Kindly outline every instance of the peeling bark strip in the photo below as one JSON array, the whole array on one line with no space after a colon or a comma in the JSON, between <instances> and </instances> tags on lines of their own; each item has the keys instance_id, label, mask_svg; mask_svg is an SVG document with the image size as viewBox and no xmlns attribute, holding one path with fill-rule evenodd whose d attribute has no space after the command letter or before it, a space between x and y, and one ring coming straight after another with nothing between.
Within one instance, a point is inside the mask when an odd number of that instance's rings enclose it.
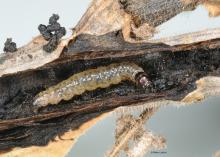
<instances>
[{"instance_id":1,"label":"peeling bark strip","mask_svg":"<svg viewBox=\"0 0 220 157\"><path fill-rule=\"evenodd\" d=\"M0 76L13 74L22 71L26 71L31 69L35 69L44 65L58 58L60 55L63 49L66 45L68 43L69 39L62 40L55 51L52 52L54 53L48 53L43 50L43 46L48 43L46 42L48 41L44 40L42 36L37 36L39 37L34 38L31 42L24 46L17 49L16 53L1 53L0 56Z\"/></svg>"},{"instance_id":2,"label":"peeling bark strip","mask_svg":"<svg viewBox=\"0 0 220 157\"><path fill-rule=\"evenodd\" d=\"M99 35L103 35L110 32L116 31L123 30L123 35L126 41L136 42L132 39L142 39L146 40L155 33L155 27L167 21L173 17L184 11L189 10L193 10L196 6L205 0L93 0L93 2L74 29L74 36L77 36L81 34Z\"/></svg>"},{"instance_id":3,"label":"peeling bark strip","mask_svg":"<svg viewBox=\"0 0 220 157\"><path fill-rule=\"evenodd\" d=\"M194 0L186 2L186 0L119 0L119 1L122 5L124 10L131 15L133 19L136 26L138 27L144 23L148 23L150 26L155 27L167 21L178 14L184 11L191 10L195 9L198 4L201 0Z\"/></svg>"},{"instance_id":4,"label":"peeling bark strip","mask_svg":"<svg viewBox=\"0 0 220 157\"><path fill-rule=\"evenodd\" d=\"M207 76L220 76L220 64L219 39L201 42L196 44L175 46L171 47L163 44L151 44L145 43L133 44L125 42L119 32L114 32L101 36L82 35L76 38L75 42L71 42L59 59L38 69L24 72L0 78L0 96L1 119L0 123L1 137L4 141L0 142L0 149L12 148L16 146L45 145L57 135L60 135L71 128L74 128L76 122L80 123L82 117L88 116L92 113L96 113L95 115L111 110L120 106L125 106L134 105L138 103L143 103L167 100L180 101L189 93L196 89L196 81L201 78ZM33 101L36 94L57 83L68 78L69 76L88 69L108 65L112 63L120 63L125 61L136 63L146 71L149 78L152 82L152 88L148 90L138 88L132 83L125 81L117 85L113 85L108 88L87 92L68 101L61 101L59 105L42 108L38 114L34 113Z\"/></svg>"}]
</instances>

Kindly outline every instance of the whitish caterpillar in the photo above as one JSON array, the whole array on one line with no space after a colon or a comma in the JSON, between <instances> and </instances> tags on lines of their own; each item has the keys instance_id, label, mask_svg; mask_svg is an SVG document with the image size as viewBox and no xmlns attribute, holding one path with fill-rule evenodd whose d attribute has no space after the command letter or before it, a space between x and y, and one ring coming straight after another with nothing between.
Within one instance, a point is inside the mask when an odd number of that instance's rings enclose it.
<instances>
[{"instance_id":1,"label":"whitish caterpillar","mask_svg":"<svg viewBox=\"0 0 220 157\"><path fill-rule=\"evenodd\" d=\"M106 88L113 84L117 84L124 80L129 80L136 83L138 85L145 87L150 85L150 81L148 81L147 76L142 68L135 64L133 63L123 62L121 63L116 63L105 66L99 67L95 69L91 69L75 74L69 78L56 85L51 87L44 91L39 93L35 98L33 105L37 107L41 107L46 106L49 104L57 104L62 100L69 100L73 97L77 95L80 95L86 91L90 91L94 90L98 88Z\"/></svg>"}]
</instances>

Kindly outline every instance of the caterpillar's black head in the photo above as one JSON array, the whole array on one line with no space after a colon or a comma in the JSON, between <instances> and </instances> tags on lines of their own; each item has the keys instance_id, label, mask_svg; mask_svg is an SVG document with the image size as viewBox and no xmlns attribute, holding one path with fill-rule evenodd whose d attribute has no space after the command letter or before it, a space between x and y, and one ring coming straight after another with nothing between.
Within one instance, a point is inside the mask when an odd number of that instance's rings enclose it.
<instances>
[{"instance_id":1,"label":"caterpillar's black head","mask_svg":"<svg viewBox=\"0 0 220 157\"><path fill-rule=\"evenodd\" d=\"M146 73L142 72L144 73L138 73L135 77L136 83L144 88L148 87L152 84L151 83L148 78Z\"/></svg>"}]
</instances>

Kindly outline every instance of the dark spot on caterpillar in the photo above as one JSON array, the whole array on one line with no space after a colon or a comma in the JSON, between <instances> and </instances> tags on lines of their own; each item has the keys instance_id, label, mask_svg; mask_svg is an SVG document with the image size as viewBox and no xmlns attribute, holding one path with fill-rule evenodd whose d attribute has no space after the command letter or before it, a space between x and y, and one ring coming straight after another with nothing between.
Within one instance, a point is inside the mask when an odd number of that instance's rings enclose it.
<instances>
[{"instance_id":1,"label":"dark spot on caterpillar","mask_svg":"<svg viewBox=\"0 0 220 157\"><path fill-rule=\"evenodd\" d=\"M57 47L61 38L66 34L66 29L60 25L57 21L59 20L59 15L55 14L54 14L50 17L49 21L49 25L45 26L47 25L40 24L38 27L38 29L45 40L49 41L48 42L47 44L43 46L43 50L47 51L45 52L50 52L54 51Z\"/></svg>"},{"instance_id":2,"label":"dark spot on caterpillar","mask_svg":"<svg viewBox=\"0 0 220 157\"><path fill-rule=\"evenodd\" d=\"M3 51L6 52L16 52L17 51L17 47L15 42L12 41L12 38L7 38L6 42L4 43L4 47Z\"/></svg>"}]
</instances>

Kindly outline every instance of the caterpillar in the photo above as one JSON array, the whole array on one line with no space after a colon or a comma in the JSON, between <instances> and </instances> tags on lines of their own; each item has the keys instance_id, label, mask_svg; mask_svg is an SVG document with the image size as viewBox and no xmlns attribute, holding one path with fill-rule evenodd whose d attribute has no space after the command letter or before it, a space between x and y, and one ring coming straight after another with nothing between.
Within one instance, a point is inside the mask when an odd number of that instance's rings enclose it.
<instances>
[{"instance_id":1,"label":"caterpillar","mask_svg":"<svg viewBox=\"0 0 220 157\"><path fill-rule=\"evenodd\" d=\"M47 106L49 104L57 104L62 100L69 100L74 96L83 94L86 91L90 91L94 90L98 88L106 88L113 84L117 84L124 80L129 80L135 83L140 86L145 87L149 86L150 82L147 78L147 76L143 69L134 63L123 62L121 63L114 63L107 66L102 66L95 69L91 69L75 74L66 80L63 81L54 86L50 87L46 90L39 93L35 98L33 104L34 106L39 107Z\"/></svg>"}]
</instances>

